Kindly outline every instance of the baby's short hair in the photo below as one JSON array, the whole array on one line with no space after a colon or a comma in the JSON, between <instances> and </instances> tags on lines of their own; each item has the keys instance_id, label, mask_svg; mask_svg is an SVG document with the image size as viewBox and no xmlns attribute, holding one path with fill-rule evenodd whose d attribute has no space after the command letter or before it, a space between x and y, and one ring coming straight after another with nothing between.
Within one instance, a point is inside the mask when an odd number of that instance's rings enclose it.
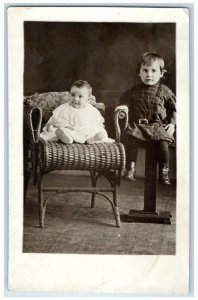
<instances>
[{"instance_id":1,"label":"baby's short hair","mask_svg":"<svg viewBox=\"0 0 198 300\"><path fill-rule=\"evenodd\" d=\"M155 52L147 52L143 54L142 54L139 59L138 66L138 67L137 71L139 72L142 65L150 65L152 62L157 61L159 62L161 72L165 73L166 72L164 60L160 55Z\"/></svg>"},{"instance_id":2,"label":"baby's short hair","mask_svg":"<svg viewBox=\"0 0 198 300\"><path fill-rule=\"evenodd\" d=\"M87 81L83 80L78 80L74 82L71 86L70 91L72 87L75 86L79 88L83 87L87 87L89 94L90 97L92 93L92 88L91 86Z\"/></svg>"}]
</instances>

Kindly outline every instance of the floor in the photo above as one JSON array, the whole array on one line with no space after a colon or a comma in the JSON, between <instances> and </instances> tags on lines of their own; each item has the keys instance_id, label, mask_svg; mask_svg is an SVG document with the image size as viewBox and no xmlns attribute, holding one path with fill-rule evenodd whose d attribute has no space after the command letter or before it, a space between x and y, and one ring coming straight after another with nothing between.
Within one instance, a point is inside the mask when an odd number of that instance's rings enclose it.
<instances>
[{"instance_id":1,"label":"floor","mask_svg":"<svg viewBox=\"0 0 198 300\"><path fill-rule=\"evenodd\" d=\"M141 254L152 255L174 255L176 247L176 222L175 218L176 212L176 186L173 182L170 187L157 183L157 211L166 210L171 211L172 216L171 225L163 224L135 223L121 222L121 228L115 227L115 221L111 207L108 201L104 198L98 195L96 199L95 209L90 207L90 194L82 193L72 193L56 195L49 200L46 211L45 225L44 229L39 228L38 215L37 192L36 187L30 182L24 207L24 228L23 251L27 253L65 253L88 254L117 254L134 255ZM141 178L132 183L122 181L118 191L119 208L121 217L129 213L130 209L143 209L144 180ZM90 178L88 173L84 172L74 172L66 173L62 171L45 175L45 185L55 186L59 185L64 186L66 181L68 185L82 186L90 183ZM98 183L104 187L107 183L103 177Z\"/></svg>"}]
</instances>

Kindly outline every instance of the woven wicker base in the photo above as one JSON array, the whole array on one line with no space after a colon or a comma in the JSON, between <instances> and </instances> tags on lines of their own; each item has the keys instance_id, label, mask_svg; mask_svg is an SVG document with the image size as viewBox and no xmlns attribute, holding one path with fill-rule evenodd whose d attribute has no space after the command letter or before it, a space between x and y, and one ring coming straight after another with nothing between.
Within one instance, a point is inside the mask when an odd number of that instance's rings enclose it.
<instances>
[{"instance_id":1,"label":"woven wicker base","mask_svg":"<svg viewBox=\"0 0 198 300\"><path fill-rule=\"evenodd\" d=\"M107 143L85 144L66 144L54 142L47 142L41 141L43 161L42 166L42 173L47 173L56 170L93 170L103 172L101 171L114 170L123 170L125 163L125 153L124 146L120 143Z\"/></svg>"}]
</instances>

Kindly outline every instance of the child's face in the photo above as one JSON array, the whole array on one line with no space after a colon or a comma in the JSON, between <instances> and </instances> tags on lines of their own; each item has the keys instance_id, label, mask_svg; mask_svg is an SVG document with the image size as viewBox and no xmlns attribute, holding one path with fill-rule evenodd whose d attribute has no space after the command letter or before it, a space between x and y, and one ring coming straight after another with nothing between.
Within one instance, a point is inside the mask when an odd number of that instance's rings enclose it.
<instances>
[{"instance_id":1,"label":"child's face","mask_svg":"<svg viewBox=\"0 0 198 300\"><path fill-rule=\"evenodd\" d=\"M87 88L88 87L80 87L73 86L70 91L70 105L74 107L75 108L79 109L85 107L88 102L89 96L89 92Z\"/></svg>"},{"instance_id":2,"label":"child's face","mask_svg":"<svg viewBox=\"0 0 198 300\"><path fill-rule=\"evenodd\" d=\"M154 61L149 65L141 65L140 70L139 76L141 77L142 82L146 85L150 86L155 85L159 81L162 76L163 78L163 73L160 69L160 66L158 61Z\"/></svg>"}]
</instances>

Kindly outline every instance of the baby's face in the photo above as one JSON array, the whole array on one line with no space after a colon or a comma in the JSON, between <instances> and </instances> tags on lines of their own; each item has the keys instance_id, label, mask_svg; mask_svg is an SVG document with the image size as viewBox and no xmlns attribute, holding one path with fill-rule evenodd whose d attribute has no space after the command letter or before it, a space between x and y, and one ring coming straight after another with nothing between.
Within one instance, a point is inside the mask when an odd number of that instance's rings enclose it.
<instances>
[{"instance_id":1,"label":"baby's face","mask_svg":"<svg viewBox=\"0 0 198 300\"><path fill-rule=\"evenodd\" d=\"M89 92L87 88L88 87L81 87L79 88L75 86L73 86L70 91L70 105L74 107L75 108L79 109L85 107L88 102L89 96Z\"/></svg>"},{"instance_id":2,"label":"baby's face","mask_svg":"<svg viewBox=\"0 0 198 300\"><path fill-rule=\"evenodd\" d=\"M164 75L163 74L160 69L160 66L158 61L154 61L149 65L141 65L140 70L139 76L141 77L142 82L146 85L150 86L154 85L159 82L160 78Z\"/></svg>"}]
</instances>

